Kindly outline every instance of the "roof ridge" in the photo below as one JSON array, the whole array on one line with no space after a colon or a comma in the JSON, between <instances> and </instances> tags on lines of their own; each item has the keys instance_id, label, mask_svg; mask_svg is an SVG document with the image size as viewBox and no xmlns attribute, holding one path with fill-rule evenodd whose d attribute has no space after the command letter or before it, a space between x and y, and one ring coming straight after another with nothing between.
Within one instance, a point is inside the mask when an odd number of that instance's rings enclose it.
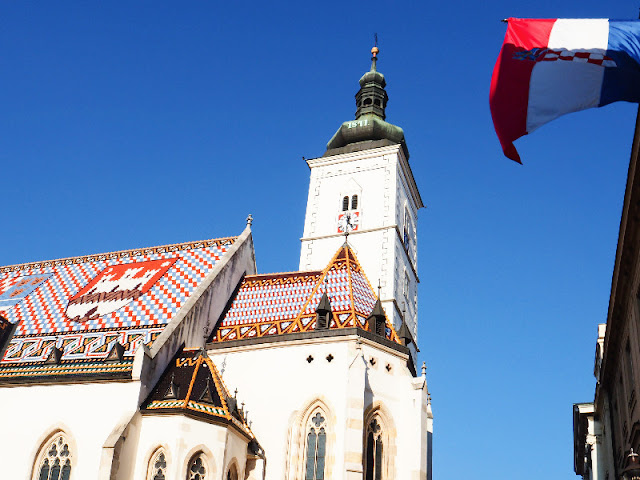
<instances>
[{"instance_id":1,"label":"roof ridge","mask_svg":"<svg viewBox=\"0 0 640 480\"><path fill-rule=\"evenodd\" d=\"M224 411L226 412L227 418L231 418L231 412L227 403L227 398L230 394L227 388L222 379L222 377L215 364L211 359L205 351L205 356L201 356L204 362L208 365L211 377L214 383L214 387L217 391L221 401Z\"/></svg>"},{"instance_id":2,"label":"roof ridge","mask_svg":"<svg viewBox=\"0 0 640 480\"><path fill-rule=\"evenodd\" d=\"M87 261L100 260L105 260L98 257L109 257L126 258L132 256L149 253L164 253L159 251L163 249L166 251L183 250L198 244L204 244L219 243L225 241L235 242L240 236L230 236L211 239L193 241L162 245L157 246L143 247L109 252L105 252L52 259L0 266L0 271L5 273L14 270L20 270L32 267L38 268L65 263L82 263Z\"/></svg>"},{"instance_id":3,"label":"roof ridge","mask_svg":"<svg viewBox=\"0 0 640 480\"><path fill-rule=\"evenodd\" d=\"M355 306L355 301L353 293L353 280L352 271L350 263L350 254L351 252L348 244L345 240L345 244L341 248L347 250L345 255L346 259L346 265L348 282L347 282L350 300L350 312L353 316L354 320L357 318L357 314ZM361 266L360 266L354 254L353 257L356 265L362 270Z\"/></svg>"}]
</instances>

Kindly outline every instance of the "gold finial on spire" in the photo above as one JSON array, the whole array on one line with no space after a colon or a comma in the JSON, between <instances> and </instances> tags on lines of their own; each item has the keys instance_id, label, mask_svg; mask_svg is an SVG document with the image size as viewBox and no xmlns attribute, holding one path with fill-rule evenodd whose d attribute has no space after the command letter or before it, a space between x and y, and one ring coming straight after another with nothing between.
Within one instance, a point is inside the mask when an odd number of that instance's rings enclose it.
<instances>
[{"instance_id":1,"label":"gold finial on spire","mask_svg":"<svg viewBox=\"0 0 640 480\"><path fill-rule=\"evenodd\" d=\"M377 33L375 33L374 36L374 46L371 50L372 58L372 62L371 71L376 71L377 54L379 53Z\"/></svg>"}]
</instances>

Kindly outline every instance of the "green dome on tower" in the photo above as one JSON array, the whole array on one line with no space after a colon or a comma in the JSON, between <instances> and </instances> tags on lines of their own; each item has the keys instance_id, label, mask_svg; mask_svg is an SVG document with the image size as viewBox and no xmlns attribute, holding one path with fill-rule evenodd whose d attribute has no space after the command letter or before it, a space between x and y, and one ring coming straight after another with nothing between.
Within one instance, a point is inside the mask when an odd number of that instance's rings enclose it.
<instances>
[{"instance_id":1,"label":"green dome on tower","mask_svg":"<svg viewBox=\"0 0 640 480\"><path fill-rule=\"evenodd\" d=\"M391 124L385 121L386 116L385 112L388 96L385 90L386 82L383 74L377 71L377 56L380 50L375 46L371 49L372 57L371 69L362 76L359 82L360 88L355 97L357 109L355 115L355 120L344 122L330 140L327 145L327 151L323 156L328 156L393 144L401 144L407 159L409 155L402 128Z\"/></svg>"}]
</instances>

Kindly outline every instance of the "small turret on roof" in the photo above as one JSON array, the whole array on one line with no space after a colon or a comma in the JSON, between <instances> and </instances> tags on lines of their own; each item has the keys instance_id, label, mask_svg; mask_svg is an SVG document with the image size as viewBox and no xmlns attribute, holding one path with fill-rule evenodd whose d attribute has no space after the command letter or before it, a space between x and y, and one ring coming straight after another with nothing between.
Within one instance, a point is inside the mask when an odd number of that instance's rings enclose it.
<instances>
[{"instance_id":1,"label":"small turret on roof","mask_svg":"<svg viewBox=\"0 0 640 480\"><path fill-rule=\"evenodd\" d=\"M399 338L403 345L407 346L411 343L415 343L412 335L403 317L402 323L397 333Z\"/></svg>"},{"instance_id":2,"label":"small turret on roof","mask_svg":"<svg viewBox=\"0 0 640 480\"><path fill-rule=\"evenodd\" d=\"M385 326L386 316L380 300L379 298L378 298L367 320L368 320L369 330L374 333L383 336L385 335Z\"/></svg>"},{"instance_id":3,"label":"small turret on roof","mask_svg":"<svg viewBox=\"0 0 640 480\"><path fill-rule=\"evenodd\" d=\"M326 329L331 326L332 314L331 304L325 288L325 290L316 310L316 329Z\"/></svg>"}]
</instances>

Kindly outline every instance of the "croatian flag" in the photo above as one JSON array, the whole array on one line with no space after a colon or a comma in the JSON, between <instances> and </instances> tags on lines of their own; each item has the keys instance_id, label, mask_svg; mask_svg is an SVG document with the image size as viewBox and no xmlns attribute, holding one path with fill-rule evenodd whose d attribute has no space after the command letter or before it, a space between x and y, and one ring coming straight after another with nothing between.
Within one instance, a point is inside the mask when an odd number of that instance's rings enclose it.
<instances>
[{"instance_id":1,"label":"croatian flag","mask_svg":"<svg viewBox=\"0 0 640 480\"><path fill-rule=\"evenodd\" d=\"M493 72L490 94L490 104L494 125L505 155L509 158L520 163L520 158L513 144L514 140L533 131L542 125L564 114L592 107L598 107L617 101L640 102L640 21L612 21L604 19L522 19L510 18L504 42Z\"/></svg>"}]
</instances>

